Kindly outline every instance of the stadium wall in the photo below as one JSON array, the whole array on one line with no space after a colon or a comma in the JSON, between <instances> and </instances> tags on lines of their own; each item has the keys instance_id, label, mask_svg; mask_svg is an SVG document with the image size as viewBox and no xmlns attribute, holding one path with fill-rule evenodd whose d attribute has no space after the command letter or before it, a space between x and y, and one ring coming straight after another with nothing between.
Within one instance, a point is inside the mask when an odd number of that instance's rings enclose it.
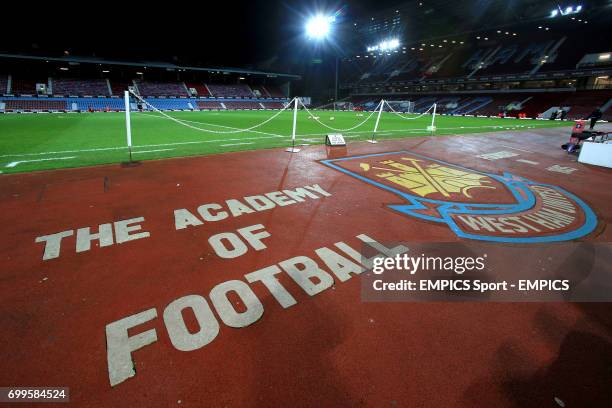
<instances>
[{"instance_id":1,"label":"stadium wall","mask_svg":"<svg viewBox=\"0 0 612 408\"><path fill-rule=\"evenodd\" d=\"M85 97L81 98L71 97L20 97L6 96L0 98L0 113L40 112L81 112L94 111L98 112L107 111L116 112L125 110L123 99L118 97ZM284 103L289 101L285 98L192 98L178 98L150 97L144 99L157 109L170 111L177 110L211 110L216 108L201 108L204 104L197 102L206 102L218 104L222 110L271 110L282 109Z\"/></svg>"}]
</instances>

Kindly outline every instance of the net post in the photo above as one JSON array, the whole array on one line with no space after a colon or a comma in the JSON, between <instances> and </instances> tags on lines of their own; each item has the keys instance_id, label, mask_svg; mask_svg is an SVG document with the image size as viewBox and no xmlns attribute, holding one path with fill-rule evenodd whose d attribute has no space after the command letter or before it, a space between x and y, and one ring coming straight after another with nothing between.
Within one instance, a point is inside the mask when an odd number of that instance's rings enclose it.
<instances>
[{"instance_id":1,"label":"net post","mask_svg":"<svg viewBox=\"0 0 612 408\"><path fill-rule=\"evenodd\" d=\"M384 107L385 100L383 99L382 98L378 106L380 106L375 125L371 140L370 140L367 142L373 143L377 143L377 141L375 139L375 135L377 131L379 123L380 118Z\"/></svg>"},{"instance_id":2,"label":"net post","mask_svg":"<svg viewBox=\"0 0 612 408\"><path fill-rule=\"evenodd\" d=\"M126 90L124 93L125 104L126 122L126 126L127 144L129 152L129 162L132 163L132 142L131 129L130 106L130 102L129 91Z\"/></svg>"},{"instance_id":3,"label":"net post","mask_svg":"<svg viewBox=\"0 0 612 408\"><path fill-rule=\"evenodd\" d=\"M295 141L296 133L297 119L298 107L299 97L295 97L294 100L294 111L293 118L292 139L292 147L285 150L288 152L292 153L296 153L300 151L300 149L295 148Z\"/></svg>"},{"instance_id":4,"label":"net post","mask_svg":"<svg viewBox=\"0 0 612 408\"><path fill-rule=\"evenodd\" d=\"M428 130L432 132L430 133L433 135L436 129L435 124L436 111L437 107L437 103L434 103L433 105L433 109L431 126L428 127Z\"/></svg>"}]
</instances>

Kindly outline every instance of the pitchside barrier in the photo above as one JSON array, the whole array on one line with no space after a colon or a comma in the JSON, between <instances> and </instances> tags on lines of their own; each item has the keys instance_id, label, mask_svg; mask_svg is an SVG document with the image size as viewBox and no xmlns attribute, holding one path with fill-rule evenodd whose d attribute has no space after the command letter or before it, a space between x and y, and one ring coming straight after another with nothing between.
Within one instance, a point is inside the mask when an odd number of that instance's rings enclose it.
<instances>
[{"instance_id":1,"label":"pitchside barrier","mask_svg":"<svg viewBox=\"0 0 612 408\"><path fill-rule=\"evenodd\" d=\"M415 120L431 113L432 118L431 125L425 129L433 134L435 132L436 106L435 102L429 109L418 115L407 116L405 113L399 112L392 107L387 100L382 99L365 119L355 125L348 128L337 128L324 123L305 105L300 97L295 97L280 110L268 118L261 122L247 128L237 128L229 126L214 125L228 130L220 130L200 127L193 124L207 125L199 122L188 121L176 118L157 108L148 102L139 95L130 90L125 92L124 96L125 100L125 111L127 144L130 162L132 161L131 102L130 98L137 100L140 104L157 113L162 117L177 124L196 131L212 134L233 134L251 131L261 127L277 118L286 111L292 108L293 112L291 138L291 146L286 149L287 152L296 153L300 151L296 146L296 140L298 123L297 118L298 114L298 110L302 109L307 113L309 118L313 120L323 127L331 131L336 135L352 131L363 126L376 116L374 127L369 143L377 143L376 137L383 111L388 107L388 112L405 120Z\"/></svg>"}]
</instances>

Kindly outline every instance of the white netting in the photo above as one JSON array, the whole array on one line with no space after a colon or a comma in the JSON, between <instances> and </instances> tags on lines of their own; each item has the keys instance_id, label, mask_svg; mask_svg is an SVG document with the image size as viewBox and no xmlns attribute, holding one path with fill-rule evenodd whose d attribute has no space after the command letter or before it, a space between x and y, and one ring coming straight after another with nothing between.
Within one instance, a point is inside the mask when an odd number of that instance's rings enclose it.
<instances>
[{"instance_id":1,"label":"white netting","mask_svg":"<svg viewBox=\"0 0 612 408\"><path fill-rule=\"evenodd\" d=\"M391 112L392 113L398 116L403 119L408 120L413 120L418 119L424 116L430 112L433 108L435 104L431 106L424 112L416 116L411 117L407 117L403 115L395 110L393 108L386 100L385 102L386 104L389 108Z\"/></svg>"},{"instance_id":2,"label":"white netting","mask_svg":"<svg viewBox=\"0 0 612 408\"><path fill-rule=\"evenodd\" d=\"M411 101L407 100L385 100L386 103L392 107L393 107L396 112L400 112L406 114L410 113L410 114L414 113L414 111L415 103Z\"/></svg>"},{"instance_id":3,"label":"white netting","mask_svg":"<svg viewBox=\"0 0 612 408\"><path fill-rule=\"evenodd\" d=\"M302 106L306 111L316 122L329 129L340 132L345 132L353 130L365 124L378 110L383 102L382 100L377 106L370 114L370 115L361 122L351 128L341 129L334 128L322 122L302 103L300 99L298 99Z\"/></svg>"},{"instance_id":4,"label":"white netting","mask_svg":"<svg viewBox=\"0 0 612 408\"><path fill-rule=\"evenodd\" d=\"M333 105L335 111L352 111L354 110L354 106L352 102L346 101L337 101L339 102L334 102Z\"/></svg>"},{"instance_id":5,"label":"white netting","mask_svg":"<svg viewBox=\"0 0 612 408\"><path fill-rule=\"evenodd\" d=\"M185 121L175 118L165 113L149 103L138 95L132 92L130 92L134 97L151 109L166 118L188 128L198 131L217 134L232 134L244 132L252 130L260 127L271 121L277 117L283 112L293 103L294 99L286 105L279 111L264 121L252 126L248 128L223 131L218 130L206 129L195 126L190 124ZM212 124L209 126L216 126L218 125Z\"/></svg>"}]
</instances>

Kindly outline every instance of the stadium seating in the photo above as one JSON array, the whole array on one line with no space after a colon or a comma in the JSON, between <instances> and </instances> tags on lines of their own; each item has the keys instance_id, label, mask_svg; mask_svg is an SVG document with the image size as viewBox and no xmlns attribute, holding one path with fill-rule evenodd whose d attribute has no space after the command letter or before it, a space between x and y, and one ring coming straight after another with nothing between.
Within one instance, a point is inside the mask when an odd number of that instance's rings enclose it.
<instances>
[{"instance_id":1,"label":"stadium seating","mask_svg":"<svg viewBox=\"0 0 612 408\"><path fill-rule=\"evenodd\" d=\"M109 96L108 82L104 79L87 79L87 80L72 78L52 78L52 89L54 95L87 96Z\"/></svg>"},{"instance_id":2,"label":"stadium seating","mask_svg":"<svg viewBox=\"0 0 612 408\"><path fill-rule=\"evenodd\" d=\"M160 110L188 110L195 109L196 105L193 100L189 99L167 98L158 99L156 98L145 98L146 102L150 104L156 108Z\"/></svg>"},{"instance_id":3,"label":"stadium seating","mask_svg":"<svg viewBox=\"0 0 612 408\"><path fill-rule=\"evenodd\" d=\"M190 82L186 83L187 88L193 88L195 89L197 93L196 97L206 97L210 96L210 93L204 84L195 82Z\"/></svg>"},{"instance_id":4,"label":"stadium seating","mask_svg":"<svg viewBox=\"0 0 612 408\"><path fill-rule=\"evenodd\" d=\"M526 95L525 94L516 96L516 100L524 100L520 111L524 113L529 117L536 117L550 108L554 106L566 106L562 104L565 99L574 96L574 92L562 93L564 92L548 92L544 93L541 93Z\"/></svg>"},{"instance_id":5,"label":"stadium seating","mask_svg":"<svg viewBox=\"0 0 612 408\"><path fill-rule=\"evenodd\" d=\"M608 39L593 35L588 42L584 42L585 34L567 33L561 34L557 31L536 30L525 36L497 36L487 41L469 41L464 45L437 47L413 47L401 54L376 58L356 58L341 66L342 83L353 88L369 85L390 85L402 81L419 81L431 79L449 79L469 77L473 79L482 77L489 79L496 75L534 75L562 70L574 70L579 62L585 54L606 52L610 51Z\"/></svg>"},{"instance_id":6,"label":"stadium seating","mask_svg":"<svg viewBox=\"0 0 612 408\"><path fill-rule=\"evenodd\" d=\"M597 108L600 108L608 102L612 96L612 90L604 90L600 91L590 91L576 92L576 94L563 100L558 106L571 106L567 116L568 118L577 119L583 118L587 116ZM609 118L611 113L609 110L605 112L609 115L604 115L604 119Z\"/></svg>"},{"instance_id":7,"label":"stadium seating","mask_svg":"<svg viewBox=\"0 0 612 408\"><path fill-rule=\"evenodd\" d=\"M224 106L225 105L227 109L233 110L240 109L262 109L262 107L259 102L245 101L227 101L229 102L224 102Z\"/></svg>"},{"instance_id":8,"label":"stadium seating","mask_svg":"<svg viewBox=\"0 0 612 408\"><path fill-rule=\"evenodd\" d=\"M199 109L206 110L220 110L225 109L221 104L220 102L214 101L206 101L198 100L197 102L197 106Z\"/></svg>"},{"instance_id":9,"label":"stadium seating","mask_svg":"<svg viewBox=\"0 0 612 408\"><path fill-rule=\"evenodd\" d=\"M281 102L262 102L262 106L263 105L265 109L283 109L285 105Z\"/></svg>"},{"instance_id":10,"label":"stadium seating","mask_svg":"<svg viewBox=\"0 0 612 408\"><path fill-rule=\"evenodd\" d=\"M462 106L462 104L466 102L466 98L459 96L449 96L447 97L443 97L436 100L437 107L436 108L436 112L439 114L445 113L449 113L457 109Z\"/></svg>"},{"instance_id":11,"label":"stadium seating","mask_svg":"<svg viewBox=\"0 0 612 408\"><path fill-rule=\"evenodd\" d=\"M414 112L421 113L429 109L438 98L439 97L425 96L427 97L422 97L414 101L415 105L414 106Z\"/></svg>"},{"instance_id":12,"label":"stadium seating","mask_svg":"<svg viewBox=\"0 0 612 408\"><path fill-rule=\"evenodd\" d=\"M465 61L462 67L470 71L477 70L477 75L514 74L527 74L537 66L542 61L549 63L557 59L558 51L558 47L563 45L564 37L538 40L532 38L523 42L511 42L498 44L494 44L486 48L479 48L475 50L474 54Z\"/></svg>"},{"instance_id":13,"label":"stadium seating","mask_svg":"<svg viewBox=\"0 0 612 408\"><path fill-rule=\"evenodd\" d=\"M526 97L514 94L508 94L506 95L500 95L491 97L487 97L488 103L485 104L477 103L485 98L474 97L472 100L472 105L473 109L469 109L467 112L460 109L451 113L458 114L463 114L467 113L475 115L492 116L496 116L505 111L507 106L511 104L519 102ZM473 106L474 104L478 104L478 106Z\"/></svg>"},{"instance_id":14,"label":"stadium seating","mask_svg":"<svg viewBox=\"0 0 612 408\"><path fill-rule=\"evenodd\" d=\"M493 98L485 96L486 97L481 97L469 98L462 101L457 108L449 111L448 113L453 114L477 114L478 110L492 103Z\"/></svg>"},{"instance_id":15,"label":"stadium seating","mask_svg":"<svg viewBox=\"0 0 612 408\"><path fill-rule=\"evenodd\" d=\"M251 88L252 90L254 95L259 98L270 98L271 96L268 91L264 86L252 85L251 84Z\"/></svg>"},{"instance_id":16,"label":"stadium seating","mask_svg":"<svg viewBox=\"0 0 612 408\"><path fill-rule=\"evenodd\" d=\"M3 74L0 74L0 95L9 93L7 88L8 86L8 76Z\"/></svg>"},{"instance_id":17,"label":"stadium seating","mask_svg":"<svg viewBox=\"0 0 612 408\"><path fill-rule=\"evenodd\" d=\"M85 111L117 111L124 110L125 108L124 100L120 98L67 98L67 107L69 110L73 110L76 103L76 110Z\"/></svg>"},{"instance_id":18,"label":"stadium seating","mask_svg":"<svg viewBox=\"0 0 612 408\"><path fill-rule=\"evenodd\" d=\"M36 86L37 83L46 83L49 81L46 79L30 79L20 78L13 76L12 79L11 90L11 94L18 95L37 95Z\"/></svg>"},{"instance_id":19,"label":"stadium seating","mask_svg":"<svg viewBox=\"0 0 612 408\"><path fill-rule=\"evenodd\" d=\"M112 95L121 96L123 96L124 92L127 90L129 86L133 86L133 82L118 81L112 80L109 82L111 83L111 87Z\"/></svg>"},{"instance_id":20,"label":"stadium seating","mask_svg":"<svg viewBox=\"0 0 612 408\"><path fill-rule=\"evenodd\" d=\"M287 97L279 87L277 86L265 85L267 86L263 87L267 91L270 96L270 97L277 98L285 98Z\"/></svg>"},{"instance_id":21,"label":"stadium seating","mask_svg":"<svg viewBox=\"0 0 612 408\"><path fill-rule=\"evenodd\" d=\"M6 103L6 110L55 110L78 111L123 111L125 107L123 98L119 97L55 97L51 98L35 97L5 97L1 100ZM207 110L249 110L272 109L280 109L284 108L284 103L279 101L265 100L228 99L223 101L207 99L185 98L152 98L145 98L147 103L160 110L194 110L198 109Z\"/></svg>"},{"instance_id":22,"label":"stadium seating","mask_svg":"<svg viewBox=\"0 0 612 408\"><path fill-rule=\"evenodd\" d=\"M141 96L150 97L166 96L169 97L173 96L177 97L181 96L185 97L190 96L184 83L182 82L164 82L142 81L137 81L138 90Z\"/></svg>"},{"instance_id":23,"label":"stadium seating","mask_svg":"<svg viewBox=\"0 0 612 408\"><path fill-rule=\"evenodd\" d=\"M225 98L242 97L252 98L254 95L249 86L245 84L228 85L214 84L207 84L207 86L210 91L212 96L217 97Z\"/></svg>"},{"instance_id":24,"label":"stadium seating","mask_svg":"<svg viewBox=\"0 0 612 408\"><path fill-rule=\"evenodd\" d=\"M30 99L4 99L5 107L7 111L15 110L20 111L52 111L67 110L67 104L65 100L49 99L42 99L32 98Z\"/></svg>"}]
</instances>

